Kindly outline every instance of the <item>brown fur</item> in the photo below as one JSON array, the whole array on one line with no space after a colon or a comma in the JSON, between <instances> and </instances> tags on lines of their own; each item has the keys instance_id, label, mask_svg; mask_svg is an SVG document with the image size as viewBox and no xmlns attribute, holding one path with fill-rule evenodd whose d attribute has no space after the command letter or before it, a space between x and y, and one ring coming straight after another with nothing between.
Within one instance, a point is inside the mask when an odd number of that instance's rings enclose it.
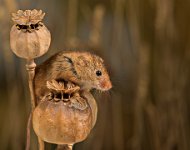
<instances>
[{"instance_id":1,"label":"brown fur","mask_svg":"<svg viewBox=\"0 0 190 150\"><path fill-rule=\"evenodd\" d=\"M69 51L63 52L63 51L54 55L47 60L36 68L36 74L34 79L35 93L37 100L48 92L48 90L46 87L46 82L53 79L57 80L61 80L70 81L78 85L83 89L88 90L95 88L101 90L107 90L111 88L112 86L107 72L104 66L103 61L100 57L87 52L83 52ZM99 70L102 72L102 76L97 76L96 73L97 70Z\"/></svg>"}]
</instances>

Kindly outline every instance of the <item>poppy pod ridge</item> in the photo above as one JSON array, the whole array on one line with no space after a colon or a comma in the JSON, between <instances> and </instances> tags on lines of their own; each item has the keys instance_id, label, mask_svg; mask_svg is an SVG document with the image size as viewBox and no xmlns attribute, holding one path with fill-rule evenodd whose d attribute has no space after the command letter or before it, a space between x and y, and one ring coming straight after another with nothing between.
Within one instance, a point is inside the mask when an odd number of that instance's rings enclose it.
<instances>
[{"instance_id":1,"label":"poppy pod ridge","mask_svg":"<svg viewBox=\"0 0 190 150\"><path fill-rule=\"evenodd\" d=\"M11 29L10 36L10 45L13 52L19 57L24 58L30 60L41 56L47 52L50 45L51 37L49 30L46 27L42 22L43 17L44 19L45 12L44 14L41 10L37 10L36 9L32 10L28 10L22 11L24 10L19 10L15 13L12 13L12 19L14 23L14 24Z\"/></svg>"}]
</instances>

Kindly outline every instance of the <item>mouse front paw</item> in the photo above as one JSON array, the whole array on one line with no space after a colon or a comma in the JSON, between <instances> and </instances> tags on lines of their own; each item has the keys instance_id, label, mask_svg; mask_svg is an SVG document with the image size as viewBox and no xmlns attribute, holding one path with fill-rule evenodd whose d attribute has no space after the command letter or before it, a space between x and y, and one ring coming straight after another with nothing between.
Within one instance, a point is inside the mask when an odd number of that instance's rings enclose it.
<instances>
[{"instance_id":1,"label":"mouse front paw","mask_svg":"<svg viewBox=\"0 0 190 150\"><path fill-rule=\"evenodd\" d=\"M85 110L88 106L86 100L83 98L77 93L76 94L72 96L70 100L70 104L69 107L73 107L80 110Z\"/></svg>"}]
</instances>

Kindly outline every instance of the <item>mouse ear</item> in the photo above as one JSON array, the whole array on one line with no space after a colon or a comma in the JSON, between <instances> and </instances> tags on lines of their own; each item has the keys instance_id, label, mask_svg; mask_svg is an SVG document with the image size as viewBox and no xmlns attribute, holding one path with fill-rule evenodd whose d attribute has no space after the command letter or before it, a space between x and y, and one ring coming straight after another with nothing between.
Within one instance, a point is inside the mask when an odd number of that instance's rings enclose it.
<instances>
[{"instance_id":1,"label":"mouse ear","mask_svg":"<svg viewBox=\"0 0 190 150\"><path fill-rule=\"evenodd\" d=\"M56 59L60 61L55 61L53 62L55 70L58 71L67 71L71 69L69 68L73 68L73 61L71 60L72 59L66 56L58 56L60 57L56 57L58 58Z\"/></svg>"},{"instance_id":2,"label":"mouse ear","mask_svg":"<svg viewBox=\"0 0 190 150\"><path fill-rule=\"evenodd\" d=\"M102 63L104 63L104 61L100 56L94 55L93 58L95 61Z\"/></svg>"},{"instance_id":3,"label":"mouse ear","mask_svg":"<svg viewBox=\"0 0 190 150\"><path fill-rule=\"evenodd\" d=\"M79 56L78 58L77 56L76 64L79 66L84 67L88 66L89 62L84 56Z\"/></svg>"},{"instance_id":4,"label":"mouse ear","mask_svg":"<svg viewBox=\"0 0 190 150\"><path fill-rule=\"evenodd\" d=\"M73 64L73 63L72 59L66 56L62 56L64 57L64 61L65 59L68 63Z\"/></svg>"}]
</instances>

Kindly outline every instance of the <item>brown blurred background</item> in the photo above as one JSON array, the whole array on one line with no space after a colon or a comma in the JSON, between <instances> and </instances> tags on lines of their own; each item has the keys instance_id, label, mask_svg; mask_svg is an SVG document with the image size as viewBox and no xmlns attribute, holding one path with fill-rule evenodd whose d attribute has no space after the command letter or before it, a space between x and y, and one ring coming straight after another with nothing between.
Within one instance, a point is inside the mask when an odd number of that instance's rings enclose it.
<instances>
[{"instance_id":1,"label":"brown blurred background","mask_svg":"<svg viewBox=\"0 0 190 150\"><path fill-rule=\"evenodd\" d=\"M0 150L21 150L25 148L27 119L30 111L30 99L24 60L18 58L11 52L9 44L9 34L12 23L10 14L18 9L42 9L46 14L44 22L51 32L52 36L52 41L48 54L36 60L38 64L59 50L83 50L92 51L104 58L110 74L114 87L110 92L104 93L93 92L96 98L99 106L98 119L95 127L92 131L87 140L76 145L73 149L80 150L177 150L190 150L190 144L190 73L190 0L79 0L58 0L54 1L36 0L0 0ZM37 141L34 133L32 131L31 150L37 150ZM47 149L54 149L54 145L48 145Z\"/></svg>"}]
</instances>

